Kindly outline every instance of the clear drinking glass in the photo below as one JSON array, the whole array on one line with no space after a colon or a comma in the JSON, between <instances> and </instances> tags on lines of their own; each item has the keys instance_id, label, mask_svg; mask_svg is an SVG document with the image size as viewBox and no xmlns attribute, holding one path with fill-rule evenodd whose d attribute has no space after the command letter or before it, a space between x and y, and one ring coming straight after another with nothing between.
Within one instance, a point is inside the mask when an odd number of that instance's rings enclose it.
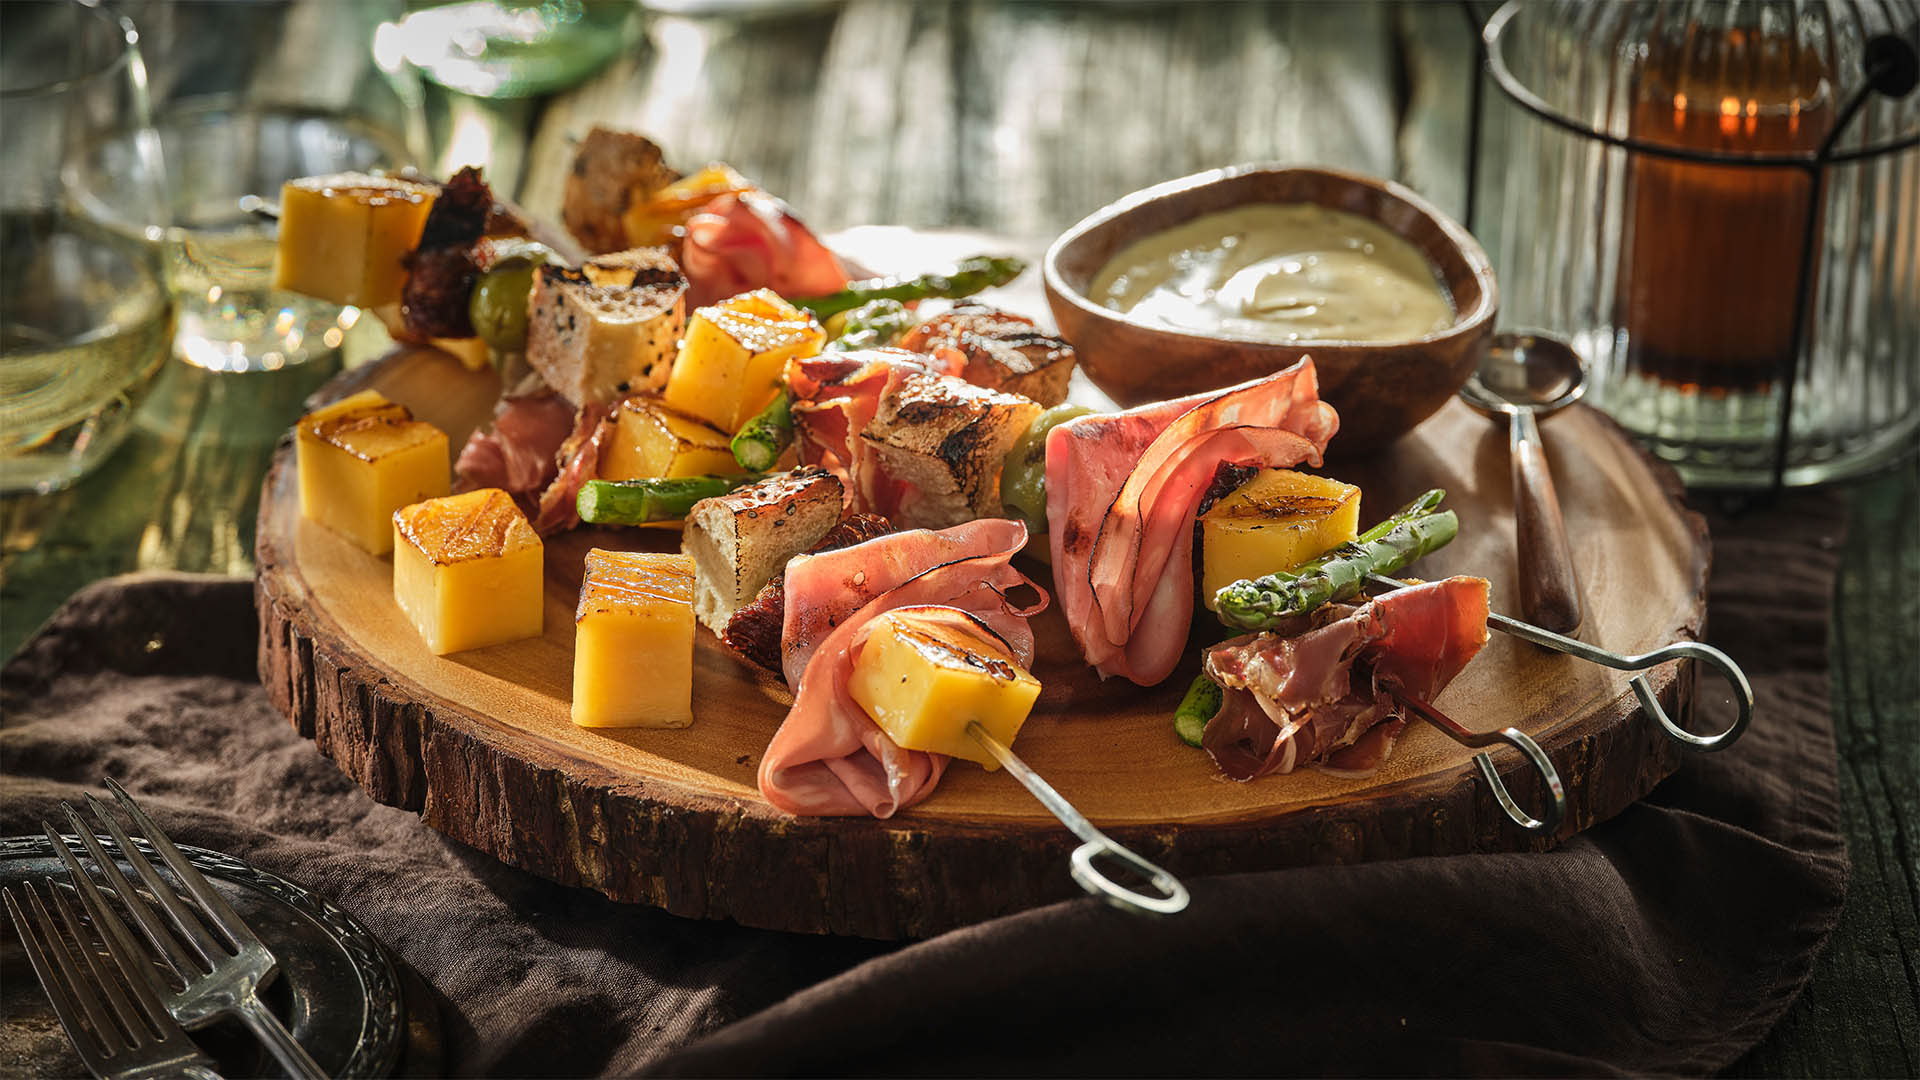
<instances>
[{"instance_id":1,"label":"clear drinking glass","mask_svg":"<svg viewBox=\"0 0 1920 1080\"><path fill-rule=\"evenodd\" d=\"M639 20L634 0L412 0L410 14L380 29L376 47L383 57L403 58L434 82L462 93L491 98L519 98L555 92L584 80L637 40Z\"/></svg>"},{"instance_id":2,"label":"clear drinking glass","mask_svg":"<svg viewBox=\"0 0 1920 1080\"><path fill-rule=\"evenodd\" d=\"M158 240L165 186L157 137L147 123L147 88L137 34L130 22L83 0L0 3L0 105L7 137L0 158L0 491L56 490L75 480L119 445L168 354L176 320ZM123 213L112 226L84 213L66 180L85 149L104 131L126 132L127 148L116 178Z\"/></svg>"},{"instance_id":3,"label":"clear drinking glass","mask_svg":"<svg viewBox=\"0 0 1920 1080\"><path fill-rule=\"evenodd\" d=\"M307 362L336 350L361 319L362 312L270 287L276 228L251 208L276 202L284 180L347 171L398 171L421 163L424 125L417 82L406 72L381 70L372 62L372 31L392 5L342 2L292 7L282 4L152 3L130 7L142 33L154 89L153 126L168 164L169 194L164 221L164 248L179 314L174 352L189 364L216 371L274 370ZM117 131L96 142L79 162L73 184L90 211L107 220L122 220L128 211L118 179L137 150L137 132Z\"/></svg>"}]
</instances>

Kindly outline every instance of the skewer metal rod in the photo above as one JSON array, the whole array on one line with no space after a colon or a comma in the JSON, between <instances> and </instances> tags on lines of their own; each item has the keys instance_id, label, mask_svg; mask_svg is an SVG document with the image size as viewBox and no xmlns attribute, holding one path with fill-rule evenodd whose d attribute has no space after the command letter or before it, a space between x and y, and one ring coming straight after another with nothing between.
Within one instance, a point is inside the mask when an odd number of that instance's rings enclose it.
<instances>
[{"instance_id":1,"label":"skewer metal rod","mask_svg":"<svg viewBox=\"0 0 1920 1080\"><path fill-rule=\"evenodd\" d=\"M969 721L966 731L1067 828L1084 843L1071 854L1071 875L1082 888L1115 906L1141 914L1170 915L1184 910L1190 903L1190 893L1176 877L1105 835L1007 746L985 730L978 721ZM1147 878L1162 895L1156 896L1136 891L1106 876L1093 861L1100 855L1112 856Z\"/></svg>"},{"instance_id":2,"label":"skewer metal rod","mask_svg":"<svg viewBox=\"0 0 1920 1080\"><path fill-rule=\"evenodd\" d=\"M1564 820L1565 806L1564 785L1550 759L1534 740L1513 726L1494 732L1475 732L1459 724L1430 704L1396 684L1389 684L1386 689L1408 710L1455 741L1472 749L1506 743L1521 751L1541 776L1549 793L1549 801L1542 818L1536 819L1525 812L1511 795L1492 763L1491 755L1483 752L1475 755L1474 760L1495 797L1510 819L1526 831L1552 835Z\"/></svg>"},{"instance_id":3,"label":"skewer metal rod","mask_svg":"<svg viewBox=\"0 0 1920 1080\"><path fill-rule=\"evenodd\" d=\"M1668 737L1688 749L1703 752L1723 749L1738 740L1750 724L1754 701L1752 687L1739 665L1718 648L1694 641L1677 641L1638 655L1622 655L1498 613L1489 613L1488 625L1523 640L1616 670L1639 672L1669 662L1692 659L1705 663L1727 679L1735 700L1738 716L1726 730L1713 736L1699 736L1685 730L1668 716L1644 675L1634 674L1629 683L1643 708L1663 729ZM1407 583L1378 574L1368 574L1367 583L1386 589L1405 588Z\"/></svg>"}]
</instances>

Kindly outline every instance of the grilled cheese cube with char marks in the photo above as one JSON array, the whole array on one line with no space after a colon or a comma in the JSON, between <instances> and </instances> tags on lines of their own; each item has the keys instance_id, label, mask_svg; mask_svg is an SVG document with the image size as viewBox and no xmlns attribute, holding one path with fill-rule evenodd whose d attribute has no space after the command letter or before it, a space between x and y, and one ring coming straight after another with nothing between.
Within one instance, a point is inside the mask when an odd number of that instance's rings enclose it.
<instances>
[{"instance_id":1,"label":"grilled cheese cube with char marks","mask_svg":"<svg viewBox=\"0 0 1920 1080\"><path fill-rule=\"evenodd\" d=\"M648 478L743 474L743 470L732 454L728 435L696 419L678 412L656 397L639 396L623 400L614 410L615 430L599 461L597 474L600 479L618 481Z\"/></svg>"},{"instance_id":2,"label":"grilled cheese cube with char marks","mask_svg":"<svg viewBox=\"0 0 1920 1080\"><path fill-rule=\"evenodd\" d=\"M390 402L376 391L366 390L310 413L297 423L295 446L301 514L344 536L376 556L386 554L392 546L391 518L397 508L446 493L450 485L448 436L431 425L414 419L404 406Z\"/></svg>"},{"instance_id":3,"label":"grilled cheese cube with char marks","mask_svg":"<svg viewBox=\"0 0 1920 1080\"><path fill-rule=\"evenodd\" d=\"M291 180L283 184L272 285L337 304L372 308L399 303L407 275L402 259L418 242L437 193L432 184L359 173L345 173Z\"/></svg>"},{"instance_id":4,"label":"grilled cheese cube with char marks","mask_svg":"<svg viewBox=\"0 0 1920 1080\"><path fill-rule=\"evenodd\" d=\"M787 362L818 355L825 341L824 331L809 313L799 310L771 291L763 289L696 310L688 323L685 337L662 396L675 408L732 435L767 406L781 390Z\"/></svg>"},{"instance_id":5,"label":"grilled cheese cube with char marks","mask_svg":"<svg viewBox=\"0 0 1920 1080\"><path fill-rule=\"evenodd\" d=\"M695 504L687 517L681 550L692 559L695 576L694 609L700 622L718 635L724 632L736 610L751 602L793 556L808 551L840 521L844 490L839 478L819 467L806 466Z\"/></svg>"},{"instance_id":6,"label":"grilled cheese cube with char marks","mask_svg":"<svg viewBox=\"0 0 1920 1080\"><path fill-rule=\"evenodd\" d=\"M486 488L409 505L392 514L392 539L395 551L393 586L396 600L436 656L540 635L543 627L544 545L512 498L502 489Z\"/></svg>"},{"instance_id":7,"label":"grilled cheese cube with char marks","mask_svg":"<svg viewBox=\"0 0 1920 1080\"><path fill-rule=\"evenodd\" d=\"M1042 332L1032 320L973 301L965 301L913 328L900 344L911 351L947 357L956 355L965 362L960 376L973 384L1020 394L1048 408L1065 402L1077 355L1067 340Z\"/></svg>"},{"instance_id":8,"label":"grilled cheese cube with char marks","mask_svg":"<svg viewBox=\"0 0 1920 1080\"><path fill-rule=\"evenodd\" d=\"M582 727L680 728L691 724L694 616L692 610L693 570L686 555L592 549L587 553L576 618L572 720Z\"/></svg>"},{"instance_id":9,"label":"grilled cheese cube with char marks","mask_svg":"<svg viewBox=\"0 0 1920 1080\"><path fill-rule=\"evenodd\" d=\"M976 386L956 377L916 373L903 376L892 393L883 398L874 417L860 436L875 456L884 475L905 486L906 492L892 518L898 527L937 529L1003 513L999 479L1005 456L1042 409L1037 403L1020 395Z\"/></svg>"},{"instance_id":10,"label":"grilled cheese cube with char marks","mask_svg":"<svg viewBox=\"0 0 1920 1080\"><path fill-rule=\"evenodd\" d=\"M685 320L686 279L665 248L639 248L590 259L578 269L546 264L538 269L529 302L526 356L530 366L575 406L616 399L631 393L657 392L666 385Z\"/></svg>"},{"instance_id":11,"label":"grilled cheese cube with char marks","mask_svg":"<svg viewBox=\"0 0 1920 1080\"><path fill-rule=\"evenodd\" d=\"M847 684L848 693L889 737L902 748L950 755L979 763L990 772L1000 764L968 731L974 721L1004 746L1012 745L1039 695L1041 684L1018 663L1005 642L979 619L960 609L938 606L906 606L875 616Z\"/></svg>"},{"instance_id":12,"label":"grilled cheese cube with char marks","mask_svg":"<svg viewBox=\"0 0 1920 1080\"><path fill-rule=\"evenodd\" d=\"M1361 495L1360 488L1328 478L1286 469L1263 468L1198 516L1202 601L1208 610L1216 610L1214 599L1220 589L1236 581L1288 570L1356 537Z\"/></svg>"}]
</instances>

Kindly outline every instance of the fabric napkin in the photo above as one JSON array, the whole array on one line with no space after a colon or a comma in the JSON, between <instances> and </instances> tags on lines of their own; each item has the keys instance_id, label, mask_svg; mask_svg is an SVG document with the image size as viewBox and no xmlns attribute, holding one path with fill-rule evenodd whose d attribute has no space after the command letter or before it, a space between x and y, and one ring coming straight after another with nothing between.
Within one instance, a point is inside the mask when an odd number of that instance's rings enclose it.
<instances>
[{"instance_id":1,"label":"fabric napkin","mask_svg":"<svg viewBox=\"0 0 1920 1080\"><path fill-rule=\"evenodd\" d=\"M79 594L0 671L0 834L32 834L57 803L119 778L178 841L230 852L330 896L365 922L429 984L446 1042L437 1068L464 1075L668 1074L1695 1074L1720 1068L1758 1041L1797 995L1840 908L1846 877L1827 689L1826 626L1837 542L1837 496L1812 494L1714 525L1709 637L1743 663L1759 695L1755 722L1741 743L1723 754L1694 756L1643 802L1546 854L1488 854L1194 879L1194 908L1179 918L1148 922L1085 900L1065 902L907 945L787 934L682 919L539 880L438 836L410 814L374 804L274 713L254 675L256 625L248 582L149 575L103 582Z\"/></svg>"}]
</instances>

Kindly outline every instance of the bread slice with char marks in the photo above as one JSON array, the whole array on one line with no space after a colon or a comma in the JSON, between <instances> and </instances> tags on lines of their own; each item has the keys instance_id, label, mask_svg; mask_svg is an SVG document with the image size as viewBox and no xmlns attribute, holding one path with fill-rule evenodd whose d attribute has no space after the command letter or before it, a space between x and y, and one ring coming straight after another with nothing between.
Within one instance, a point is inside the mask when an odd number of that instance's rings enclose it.
<instances>
[{"instance_id":1,"label":"bread slice with char marks","mask_svg":"<svg viewBox=\"0 0 1920 1080\"><path fill-rule=\"evenodd\" d=\"M766 584L783 571L788 559L813 547L840 521L844 499L844 487L834 474L815 466L803 466L723 495L698 501L687 515L681 548L695 563L694 607L697 620L717 634L723 633L735 612L755 598Z\"/></svg>"},{"instance_id":2,"label":"bread slice with char marks","mask_svg":"<svg viewBox=\"0 0 1920 1080\"><path fill-rule=\"evenodd\" d=\"M860 436L874 456L883 474L905 488L892 521L901 528L943 528L983 517L1003 516L999 482L1005 455L1042 410L1039 404L1021 395L979 387L951 375L910 374L902 377L893 392L882 398L877 412Z\"/></svg>"}]
</instances>

